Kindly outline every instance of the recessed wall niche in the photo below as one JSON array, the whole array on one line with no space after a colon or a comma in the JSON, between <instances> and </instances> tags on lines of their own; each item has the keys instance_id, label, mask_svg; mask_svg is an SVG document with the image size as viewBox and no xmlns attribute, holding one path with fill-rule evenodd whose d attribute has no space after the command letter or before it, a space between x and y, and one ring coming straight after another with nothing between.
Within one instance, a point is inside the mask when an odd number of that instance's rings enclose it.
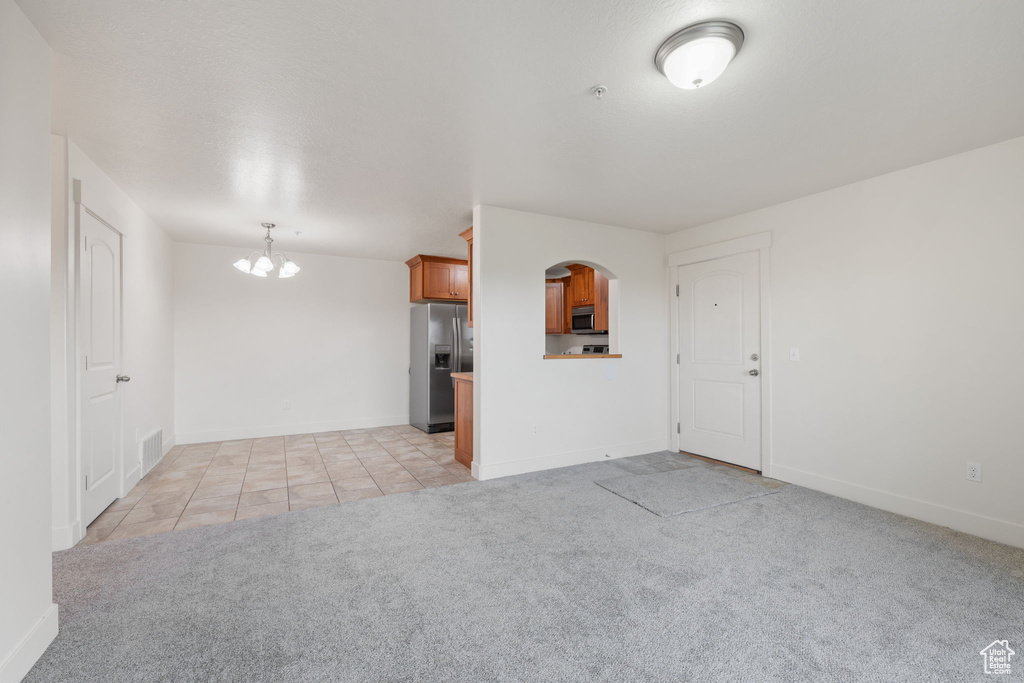
<instances>
[{"instance_id":1,"label":"recessed wall niche","mask_svg":"<svg viewBox=\"0 0 1024 683\"><path fill-rule=\"evenodd\" d=\"M618 356L618 281L610 271L598 264L585 261L565 261L552 266L544 272L545 359L605 358Z\"/></svg>"}]
</instances>

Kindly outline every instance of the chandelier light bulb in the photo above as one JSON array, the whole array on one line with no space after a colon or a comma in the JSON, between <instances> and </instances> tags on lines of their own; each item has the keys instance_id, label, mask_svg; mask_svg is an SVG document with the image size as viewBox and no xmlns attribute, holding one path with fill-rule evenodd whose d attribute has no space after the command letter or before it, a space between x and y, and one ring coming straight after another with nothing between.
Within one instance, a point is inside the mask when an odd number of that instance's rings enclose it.
<instances>
[{"instance_id":1,"label":"chandelier light bulb","mask_svg":"<svg viewBox=\"0 0 1024 683\"><path fill-rule=\"evenodd\" d=\"M251 272L250 274L259 277L267 278L267 272L259 270L254 268Z\"/></svg>"},{"instance_id":2,"label":"chandelier light bulb","mask_svg":"<svg viewBox=\"0 0 1024 683\"><path fill-rule=\"evenodd\" d=\"M251 269L251 265L249 259L241 259L233 264L235 268L244 273L250 273Z\"/></svg>"},{"instance_id":3,"label":"chandelier light bulb","mask_svg":"<svg viewBox=\"0 0 1024 683\"><path fill-rule=\"evenodd\" d=\"M263 254L256 262L253 267L253 271L259 271L265 274L273 270L274 266L272 260L267 256Z\"/></svg>"}]
</instances>

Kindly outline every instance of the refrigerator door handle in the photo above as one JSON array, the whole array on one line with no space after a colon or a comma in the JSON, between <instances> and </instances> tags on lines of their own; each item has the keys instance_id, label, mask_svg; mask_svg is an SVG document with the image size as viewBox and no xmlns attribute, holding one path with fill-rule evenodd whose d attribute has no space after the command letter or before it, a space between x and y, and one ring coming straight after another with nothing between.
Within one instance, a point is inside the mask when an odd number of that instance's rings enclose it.
<instances>
[{"instance_id":1,"label":"refrigerator door handle","mask_svg":"<svg viewBox=\"0 0 1024 683\"><path fill-rule=\"evenodd\" d=\"M454 337L453 352L454 359L453 366L453 372L461 372L461 343L459 331L459 322L458 317L453 317L452 321L453 325L453 339Z\"/></svg>"}]
</instances>

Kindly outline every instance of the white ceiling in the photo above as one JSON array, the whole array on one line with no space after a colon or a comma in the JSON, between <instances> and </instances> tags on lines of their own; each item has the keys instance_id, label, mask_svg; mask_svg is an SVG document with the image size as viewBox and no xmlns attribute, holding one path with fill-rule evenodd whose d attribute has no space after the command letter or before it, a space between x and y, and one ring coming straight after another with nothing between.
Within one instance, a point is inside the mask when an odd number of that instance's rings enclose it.
<instances>
[{"instance_id":1,"label":"white ceiling","mask_svg":"<svg viewBox=\"0 0 1024 683\"><path fill-rule=\"evenodd\" d=\"M470 225L472 205L483 203L659 232L670 232L1024 134L1024 3L1019 0L508 0L311 0L200 0L154 3L131 0L18 0L55 51L55 132L69 135L179 241L250 247L262 237L259 221L277 221L281 249L402 260L418 252L460 256L465 246L456 234ZM689 23L711 18L732 19L746 30L746 45L724 76L704 90L674 89L652 64L661 40ZM588 93L598 83L609 89L601 101Z\"/></svg>"}]
</instances>

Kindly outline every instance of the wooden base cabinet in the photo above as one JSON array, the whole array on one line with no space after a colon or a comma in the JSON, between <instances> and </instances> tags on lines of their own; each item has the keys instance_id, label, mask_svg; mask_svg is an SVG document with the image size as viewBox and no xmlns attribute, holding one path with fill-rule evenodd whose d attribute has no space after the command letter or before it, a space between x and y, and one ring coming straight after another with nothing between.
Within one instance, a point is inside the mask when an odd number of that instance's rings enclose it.
<instances>
[{"instance_id":1,"label":"wooden base cabinet","mask_svg":"<svg viewBox=\"0 0 1024 683\"><path fill-rule=\"evenodd\" d=\"M452 373L455 384L455 439L454 456L457 461L467 467L471 467L473 459L473 382L471 373Z\"/></svg>"},{"instance_id":2,"label":"wooden base cabinet","mask_svg":"<svg viewBox=\"0 0 1024 683\"><path fill-rule=\"evenodd\" d=\"M433 256L417 255L405 263L410 269L410 302L417 303L428 301L450 301L467 302L469 297L469 280L468 263L464 260Z\"/></svg>"}]
</instances>

